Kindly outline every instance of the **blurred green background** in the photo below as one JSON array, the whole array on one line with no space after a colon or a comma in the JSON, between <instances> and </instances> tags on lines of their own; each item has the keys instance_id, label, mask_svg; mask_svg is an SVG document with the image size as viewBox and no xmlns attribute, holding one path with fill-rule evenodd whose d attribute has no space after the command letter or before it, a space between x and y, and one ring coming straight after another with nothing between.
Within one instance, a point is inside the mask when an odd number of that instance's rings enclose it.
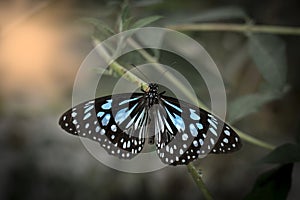
<instances>
[{"instance_id":1,"label":"blurred green background","mask_svg":"<svg viewBox=\"0 0 300 200\"><path fill-rule=\"evenodd\" d=\"M110 169L93 158L85 149L79 139L66 133L58 127L58 117L72 104L72 89L77 70L85 57L93 48L92 35L104 39L109 36L105 30L106 25L118 33L123 1L68 0L56 1L13 0L8 2L0 1L0 158L0 199L154 199L203 199L202 195L185 167L168 167L155 172L143 174L129 174ZM264 141L278 146L288 143L299 143L300 119L300 78L299 35L252 35L248 33L221 31L194 31L188 30L184 32L204 46L216 63L224 79L228 101L228 121L241 130ZM229 24L251 22L257 24L298 27L300 23L299 5L296 0L243 1L231 0L226 1L168 0L137 0L128 2L129 16L136 20L151 16L158 15L163 17L149 25L167 27L171 25L198 24L208 22ZM242 199L251 192L256 180L260 174L285 163L294 162L293 171L284 169L264 182L277 180L259 193L269 194L277 191L273 188L290 188L287 199L293 200L300 198L300 171L298 146L292 151L284 149L282 154L275 152L275 165L258 162L271 151L244 141L244 147L237 153L225 155L211 155L194 163L201 169L204 181L215 199ZM198 85L197 78L187 68L183 68L186 77L199 92L198 97L209 106L209 99L202 85ZM99 88L100 96L108 92L110 85L117 81L118 77L108 75L104 78L108 87ZM142 64L143 60L137 56L126 58L119 62L129 67L129 63ZM88 17L100 20L102 24L95 28L91 23L77 23L79 19ZM161 53L159 61L171 65L174 58L167 54ZM287 152L296 156L282 161ZM250 195L247 199L261 199L262 195L255 197ZM284 180L291 173L292 180ZM179 60L175 67L182 68ZM263 199L272 199L269 195ZM265 52L267 57L261 57Z\"/></svg>"}]
</instances>

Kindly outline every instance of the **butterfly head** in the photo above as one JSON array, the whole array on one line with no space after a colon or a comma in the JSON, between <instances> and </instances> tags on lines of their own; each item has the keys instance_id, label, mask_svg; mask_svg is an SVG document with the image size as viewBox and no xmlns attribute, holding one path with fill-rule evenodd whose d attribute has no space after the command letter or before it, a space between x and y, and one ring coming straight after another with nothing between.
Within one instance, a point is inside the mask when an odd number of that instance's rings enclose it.
<instances>
[{"instance_id":1,"label":"butterfly head","mask_svg":"<svg viewBox=\"0 0 300 200\"><path fill-rule=\"evenodd\" d=\"M148 84L149 86L149 93L157 93L158 91L158 84L154 83L150 83Z\"/></svg>"},{"instance_id":2,"label":"butterfly head","mask_svg":"<svg viewBox=\"0 0 300 200\"><path fill-rule=\"evenodd\" d=\"M158 100L159 96L158 91L158 84L154 83L150 83L148 84L149 88L147 92L145 92L145 96L147 100L147 103L149 108L155 104L158 104Z\"/></svg>"}]
</instances>

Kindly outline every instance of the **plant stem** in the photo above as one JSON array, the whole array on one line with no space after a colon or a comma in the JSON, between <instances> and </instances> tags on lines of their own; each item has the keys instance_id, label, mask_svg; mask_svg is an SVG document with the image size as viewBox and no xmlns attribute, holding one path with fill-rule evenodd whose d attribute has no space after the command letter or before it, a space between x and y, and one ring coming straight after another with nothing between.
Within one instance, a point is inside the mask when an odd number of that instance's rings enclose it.
<instances>
[{"instance_id":1,"label":"plant stem","mask_svg":"<svg viewBox=\"0 0 300 200\"><path fill-rule=\"evenodd\" d=\"M231 126L239 136L243 139L248 142L257 145L255 146L259 146L266 149L273 150L276 148L274 145L268 143L251 136L243 132L238 129Z\"/></svg>"},{"instance_id":2,"label":"plant stem","mask_svg":"<svg viewBox=\"0 0 300 200\"><path fill-rule=\"evenodd\" d=\"M115 61L114 61L109 64L110 68L116 72L117 74L130 81L137 84L138 86L142 87L145 91L148 89L148 85L142 80L133 74L129 72L128 71L128 70ZM94 38L92 38L93 43L96 48L96 49L100 56L101 56L107 61L109 61L109 57L110 57L107 51L103 47L101 48L96 46L101 42L98 39Z\"/></svg>"},{"instance_id":3,"label":"plant stem","mask_svg":"<svg viewBox=\"0 0 300 200\"><path fill-rule=\"evenodd\" d=\"M289 35L300 35L300 28L298 27L290 27L276 26L264 25L242 24L236 24L216 23L203 23L199 24L187 24L171 25L166 27L168 28L179 31L223 31L240 32L249 33L247 32L260 33L278 34Z\"/></svg>"},{"instance_id":4,"label":"plant stem","mask_svg":"<svg viewBox=\"0 0 300 200\"><path fill-rule=\"evenodd\" d=\"M201 177L201 176L195 167L192 163L189 163L187 166L188 170L192 177L195 182L200 190L202 191L203 195L206 200L213 200L213 197L212 196L208 190Z\"/></svg>"}]
</instances>

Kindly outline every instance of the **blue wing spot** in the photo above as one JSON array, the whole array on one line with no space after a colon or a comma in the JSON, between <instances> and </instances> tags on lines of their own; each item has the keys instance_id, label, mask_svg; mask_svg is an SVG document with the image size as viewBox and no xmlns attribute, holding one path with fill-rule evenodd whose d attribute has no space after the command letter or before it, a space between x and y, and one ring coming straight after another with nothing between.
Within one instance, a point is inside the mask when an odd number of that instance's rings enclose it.
<instances>
[{"instance_id":1,"label":"blue wing spot","mask_svg":"<svg viewBox=\"0 0 300 200\"><path fill-rule=\"evenodd\" d=\"M128 103L132 101L134 101L142 97L136 97L134 98L125 100L119 103L119 105L122 105Z\"/></svg>"},{"instance_id":2,"label":"blue wing spot","mask_svg":"<svg viewBox=\"0 0 300 200\"><path fill-rule=\"evenodd\" d=\"M100 127L98 125L95 129L96 132L98 133L100 131Z\"/></svg>"},{"instance_id":3,"label":"blue wing spot","mask_svg":"<svg viewBox=\"0 0 300 200\"><path fill-rule=\"evenodd\" d=\"M97 117L99 117L99 118L103 116L104 114L104 112L101 112L101 111L97 113Z\"/></svg>"},{"instance_id":4,"label":"blue wing spot","mask_svg":"<svg viewBox=\"0 0 300 200\"><path fill-rule=\"evenodd\" d=\"M197 126L199 130L203 129L203 125L200 123L196 123L196 127Z\"/></svg>"},{"instance_id":5,"label":"blue wing spot","mask_svg":"<svg viewBox=\"0 0 300 200\"><path fill-rule=\"evenodd\" d=\"M111 117L111 115L110 114L106 114L103 118L101 122L102 122L102 126L106 126L108 124Z\"/></svg>"},{"instance_id":6,"label":"blue wing spot","mask_svg":"<svg viewBox=\"0 0 300 200\"><path fill-rule=\"evenodd\" d=\"M191 114L190 113L190 118L194 120L198 120L196 121L200 120L200 116L194 112L196 112L196 111L192 109L189 109Z\"/></svg>"},{"instance_id":7,"label":"blue wing spot","mask_svg":"<svg viewBox=\"0 0 300 200\"><path fill-rule=\"evenodd\" d=\"M101 108L106 110L111 109L112 100L111 99L106 101L108 102L104 104L101 106Z\"/></svg>"},{"instance_id":8,"label":"blue wing spot","mask_svg":"<svg viewBox=\"0 0 300 200\"><path fill-rule=\"evenodd\" d=\"M115 121L119 124L121 124L131 113L136 107L139 104L135 104L129 111L128 108L124 108L118 111L115 116Z\"/></svg>"},{"instance_id":9,"label":"blue wing spot","mask_svg":"<svg viewBox=\"0 0 300 200\"><path fill-rule=\"evenodd\" d=\"M183 132L185 129L185 125L182 118L176 114L175 115L175 119L173 118L174 123L177 129L180 130L180 128Z\"/></svg>"},{"instance_id":10,"label":"blue wing spot","mask_svg":"<svg viewBox=\"0 0 300 200\"><path fill-rule=\"evenodd\" d=\"M172 122L176 127L179 132L180 130L183 131L185 130L185 125L182 118L176 114L174 114L174 118L171 114L168 109L166 109L167 113L170 118Z\"/></svg>"},{"instance_id":11,"label":"blue wing spot","mask_svg":"<svg viewBox=\"0 0 300 200\"><path fill-rule=\"evenodd\" d=\"M127 115L126 115L128 108L124 108L124 109L119 110L116 115L115 118L116 123L120 124L121 123L127 118Z\"/></svg>"},{"instance_id":12,"label":"blue wing spot","mask_svg":"<svg viewBox=\"0 0 300 200\"><path fill-rule=\"evenodd\" d=\"M182 112L182 109L177 106L173 104L172 104L164 99L163 100L164 102L172 107L180 112Z\"/></svg>"},{"instance_id":13,"label":"blue wing spot","mask_svg":"<svg viewBox=\"0 0 300 200\"><path fill-rule=\"evenodd\" d=\"M189 125L190 131L193 137L196 137L198 134L198 132L195 126L193 125L195 124L191 124Z\"/></svg>"}]
</instances>

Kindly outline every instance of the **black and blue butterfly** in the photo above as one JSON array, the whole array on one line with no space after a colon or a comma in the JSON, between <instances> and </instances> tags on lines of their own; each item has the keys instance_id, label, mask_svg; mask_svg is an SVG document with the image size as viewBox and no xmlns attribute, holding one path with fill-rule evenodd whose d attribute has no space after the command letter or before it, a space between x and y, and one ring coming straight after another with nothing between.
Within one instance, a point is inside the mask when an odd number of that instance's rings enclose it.
<instances>
[{"instance_id":1,"label":"black and blue butterfly","mask_svg":"<svg viewBox=\"0 0 300 200\"><path fill-rule=\"evenodd\" d=\"M66 131L72 134L91 139L98 142L109 154L114 155L122 159L131 159L142 151L146 140L151 144L155 144L157 153L162 162L171 165L178 165L187 164L201 156L211 153L229 153L239 150L242 146L240 138L232 128L217 117L210 113L196 106L172 97L165 96L164 92L158 93L158 84L150 83L147 91L142 90L144 93L125 93L102 97L82 103L72 108L63 114L59 120L59 125Z\"/></svg>"}]
</instances>

